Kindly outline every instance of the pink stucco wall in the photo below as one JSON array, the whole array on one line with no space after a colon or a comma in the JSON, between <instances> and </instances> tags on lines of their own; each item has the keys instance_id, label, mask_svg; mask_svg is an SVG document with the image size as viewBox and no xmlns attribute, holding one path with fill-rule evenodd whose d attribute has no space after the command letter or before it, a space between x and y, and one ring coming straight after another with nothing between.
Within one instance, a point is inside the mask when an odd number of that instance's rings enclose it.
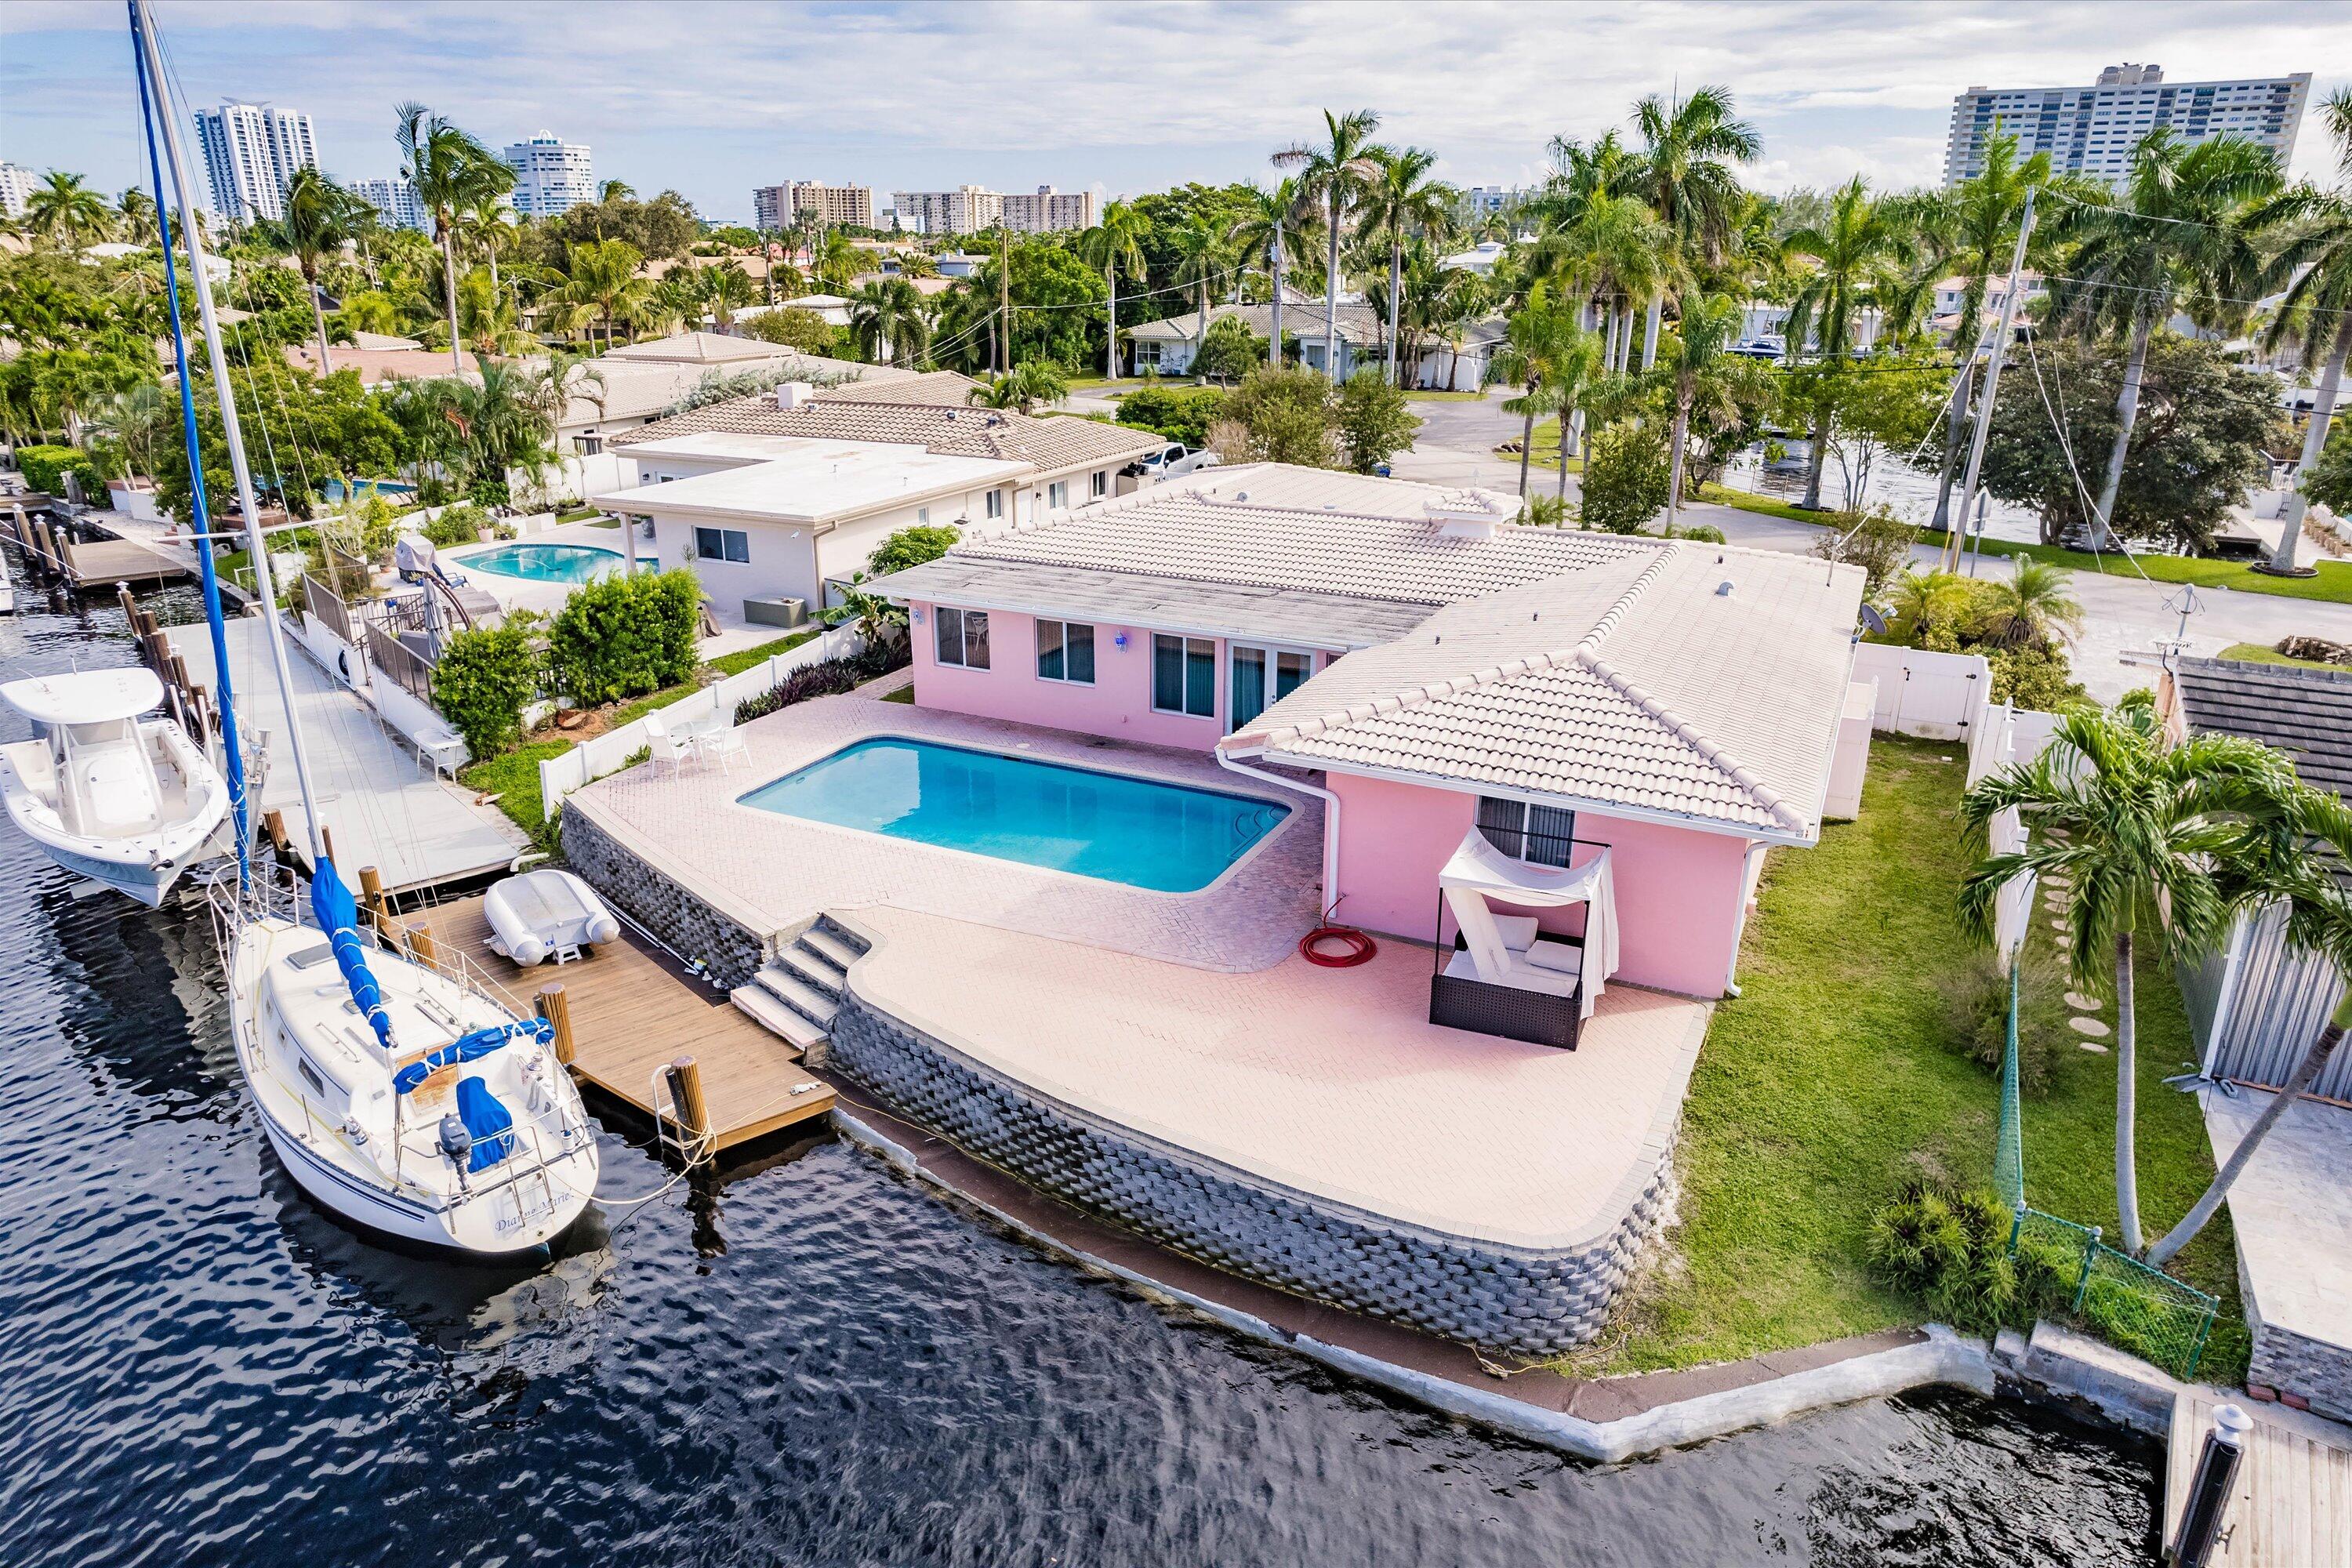
<instances>
[{"instance_id":1,"label":"pink stucco wall","mask_svg":"<svg viewBox=\"0 0 2352 1568\"><path fill-rule=\"evenodd\" d=\"M1585 811L1577 816L1576 837L1609 844L1614 851L1613 878L1621 935L1619 980L1698 997L1720 995L1738 940L1748 842L1738 837L1643 822L1608 818ZM1342 900L1334 918L1366 930L1425 941L1437 939L1438 873L1475 821L1475 798L1468 794L1334 773L1325 781L1340 801L1338 878ZM1581 911L1535 911L1549 930L1580 931Z\"/></svg>"},{"instance_id":2,"label":"pink stucco wall","mask_svg":"<svg viewBox=\"0 0 2352 1568\"><path fill-rule=\"evenodd\" d=\"M920 603L921 624L911 627L915 701L922 706L1142 742L1208 750L1224 731L1222 720L1227 697L1222 643L1220 647L1216 717L1155 712L1152 708L1152 634L1149 628L1096 626L1096 682L1090 687L1037 678L1034 620L1027 616L991 611L991 668L980 671L936 663L934 605ZM1123 629L1129 645L1122 648L1113 639Z\"/></svg>"}]
</instances>

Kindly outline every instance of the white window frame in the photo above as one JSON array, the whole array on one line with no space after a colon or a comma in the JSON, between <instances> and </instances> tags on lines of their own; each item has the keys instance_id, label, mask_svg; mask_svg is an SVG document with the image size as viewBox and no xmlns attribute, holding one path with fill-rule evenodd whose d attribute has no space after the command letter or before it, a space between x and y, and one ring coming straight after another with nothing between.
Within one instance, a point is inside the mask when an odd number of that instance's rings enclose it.
<instances>
[{"instance_id":1,"label":"white window frame","mask_svg":"<svg viewBox=\"0 0 2352 1568\"><path fill-rule=\"evenodd\" d=\"M1102 499L1109 493L1109 478L1108 469L1092 471L1089 480L1089 499Z\"/></svg>"},{"instance_id":2,"label":"white window frame","mask_svg":"<svg viewBox=\"0 0 2352 1568\"><path fill-rule=\"evenodd\" d=\"M1538 805L1513 799L1480 795L1474 809L1474 824L1483 838L1501 852L1526 864L1565 868L1572 860L1577 814L1572 807ZM1559 844L1559 860L1529 855L1529 834ZM1537 812L1551 814L1541 824L1537 823ZM1566 817L1564 832L1559 830L1560 817Z\"/></svg>"},{"instance_id":3,"label":"white window frame","mask_svg":"<svg viewBox=\"0 0 2352 1568\"><path fill-rule=\"evenodd\" d=\"M1153 665L1150 672L1152 711L1168 715L1215 721L1221 709L1218 700L1224 662L1220 654L1217 639L1154 633L1152 645ZM1161 642L1170 640L1178 644L1182 670L1181 705L1175 708L1163 707L1160 704L1158 678ZM1204 646L1209 649L1208 668L1209 710L1196 713L1191 706L1193 645Z\"/></svg>"},{"instance_id":4,"label":"white window frame","mask_svg":"<svg viewBox=\"0 0 2352 1568\"><path fill-rule=\"evenodd\" d=\"M1040 616L1034 623L1035 629L1034 653L1037 679L1061 684L1092 688L1096 683L1099 670L1097 626L1094 624ZM1089 663L1095 672L1082 679L1069 673L1069 633L1074 628L1086 632ZM1058 675L1048 674L1044 670L1045 627L1056 627L1065 673Z\"/></svg>"},{"instance_id":5,"label":"white window frame","mask_svg":"<svg viewBox=\"0 0 2352 1568\"><path fill-rule=\"evenodd\" d=\"M984 515L989 520L1002 520L1004 510L1004 489L1000 486L986 492L984 506Z\"/></svg>"},{"instance_id":6,"label":"white window frame","mask_svg":"<svg viewBox=\"0 0 2352 1568\"><path fill-rule=\"evenodd\" d=\"M1299 646L1227 638L1221 670L1221 689L1226 699L1227 731L1232 730L1234 665L1234 655L1238 648L1250 648L1264 653L1260 713L1280 700L1274 692L1281 657L1287 654L1304 659L1305 670L1300 685L1318 672L1318 650Z\"/></svg>"},{"instance_id":7,"label":"white window frame","mask_svg":"<svg viewBox=\"0 0 2352 1568\"><path fill-rule=\"evenodd\" d=\"M1060 510L1067 508L1069 485L1067 479L1050 481L1046 488L1046 505L1048 510Z\"/></svg>"},{"instance_id":8,"label":"white window frame","mask_svg":"<svg viewBox=\"0 0 2352 1568\"><path fill-rule=\"evenodd\" d=\"M959 607L934 605L931 612L934 619L933 644L934 662L940 667L983 670L992 669L992 647L987 611L962 609ZM947 657L946 640L951 616L954 624L955 658ZM981 659L975 664L971 658L973 648L972 624L976 617Z\"/></svg>"},{"instance_id":9,"label":"white window frame","mask_svg":"<svg viewBox=\"0 0 2352 1568\"><path fill-rule=\"evenodd\" d=\"M698 561L709 560L730 564L750 564L749 531L695 524L693 528L693 536ZM718 536L720 548L716 554L704 549L706 533ZM742 553L739 556L729 552L730 542L740 542Z\"/></svg>"}]
</instances>

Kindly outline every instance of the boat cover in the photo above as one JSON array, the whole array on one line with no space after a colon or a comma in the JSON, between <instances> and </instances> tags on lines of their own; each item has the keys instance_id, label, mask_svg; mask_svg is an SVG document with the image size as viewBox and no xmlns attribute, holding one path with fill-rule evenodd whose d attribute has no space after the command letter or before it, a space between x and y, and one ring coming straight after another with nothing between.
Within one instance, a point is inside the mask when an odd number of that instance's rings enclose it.
<instances>
[{"instance_id":1,"label":"boat cover","mask_svg":"<svg viewBox=\"0 0 2352 1568\"><path fill-rule=\"evenodd\" d=\"M457 1089L457 1113L472 1139L467 1172L478 1172L507 1158L513 1151L512 1117L478 1075L460 1078Z\"/></svg>"},{"instance_id":2,"label":"boat cover","mask_svg":"<svg viewBox=\"0 0 2352 1568\"><path fill-rule=\"evenodd\" d=\"M311 906L320 929L329 935L331 948L359 1010L365 1016L383 1047L392 1047L392 1022L383 1002L382 990L364 959L365 944L357 931L357 906L350 891L341 881L329 858L320 858L311 883Z\"/></svg>"},{"instance_id":3,"label":"boat cover","mask_svg":"<svg viewBox=\"0 0 2352 1568\"><path fill-rule=\"evenodd\" d=\"M433 1071L450 1065L477 1059L504 1046L514 1037L528 1036L544 1044L552 1039L552 1026L546 1019L532 1019L487 1026L475 1030L400 1069L393 1079L395 1092L407 1094L421 1085Z\"/></svg>"},{"instance_id":4,"label":"boat cover","mask_svg":"<svg viewBox=\"0 0 2352 1568\"><path fill-rule=\"evenodd\" d=\"M165 698L161 682L149 668L135 667L55 674L0 684L0 698L35 722L47 724L83 724L132 718L159 707Z\"/></svg>"}]
</instances>

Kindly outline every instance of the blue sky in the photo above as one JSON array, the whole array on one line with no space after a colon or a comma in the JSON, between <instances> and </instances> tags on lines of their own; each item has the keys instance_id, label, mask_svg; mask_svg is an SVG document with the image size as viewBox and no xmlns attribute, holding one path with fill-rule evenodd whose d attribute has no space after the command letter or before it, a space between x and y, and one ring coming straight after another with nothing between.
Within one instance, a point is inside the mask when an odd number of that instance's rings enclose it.
<instances>
[{"instance_id":1,"label":"blue sky","mask_svg":"<svg viewBox=\"0 0 2352 1568\"><path fill-rule=\"evenodd\" d=\"M597 176L684 192L709 216L748 218L751 187L792 176L928 189L964 183L1129 194L1181 182L1261 177L1271 149L1316 130L1320 107L1377 109L1387 138L1436 150L1444 176L1465 184L1521 184L1539 175L1549 136L1597 134L1643 92L1727 83L1767 142L1754 181L1768 188L1833 184L1858 171L1891 185L1937 180L1951 98L1965 86L2085 83L2116 60L2158 61L2174 81L2312 70L2315 95L2352 81L2352 12L2337 0L2242 0L2236 4L1844 3L1540 5L1528 0L1377 5L1022 3L776 5L607 1L154 0L184 95L196 106L236 96L310 110L324 165L340 179L391 174L393 105L419 98L496 146L543 129L593 146ZM14 0L0 8L0 157L37 168L67 167L113 191L134 181L139 168L123 7L100 0ZM2326 148L2307 123L2296 172L2324 174Z\"/></svg>"}]
</instances>

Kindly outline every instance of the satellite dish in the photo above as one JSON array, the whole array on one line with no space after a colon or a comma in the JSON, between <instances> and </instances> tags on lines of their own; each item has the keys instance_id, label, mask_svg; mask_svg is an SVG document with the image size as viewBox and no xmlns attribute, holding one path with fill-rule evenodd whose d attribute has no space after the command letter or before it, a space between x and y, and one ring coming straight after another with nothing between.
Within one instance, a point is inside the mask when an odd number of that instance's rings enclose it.
<instances>
[{"instance_id":1,"label":"satellite dish","mask_svg":"<svg viewBox=\"0 0 2352 1568\"><path fill-rule=\"evenodd\" d=\"M1885 635L1889 629L1890 623L1885 615L1874 606L1865 603L1861 607L1861 621L1865 633L1873 635Z\"/></svg>"}]
</instances>

